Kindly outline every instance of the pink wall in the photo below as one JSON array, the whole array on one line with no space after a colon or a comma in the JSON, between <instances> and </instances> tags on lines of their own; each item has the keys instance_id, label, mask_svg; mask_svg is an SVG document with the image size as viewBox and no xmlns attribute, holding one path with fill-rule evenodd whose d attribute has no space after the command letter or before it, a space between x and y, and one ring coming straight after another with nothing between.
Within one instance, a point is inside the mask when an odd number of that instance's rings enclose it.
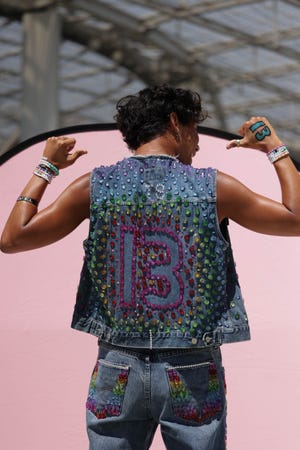
<instances>
[{"instance_id":1,"label":"pink wall","mask_svg":"<svg viewBox=\"0 0 300 450\"><path fill-rule=\"evenodd\" d=\"M81 450L87 447L84 418L84 407L90 374L96 357L97 342L94 337L74 331L69 328L83 254L81 242L86 236L88 223L83 223L72 235L49 247L26 253L13 255L0 254L1 278L0 351L1 359L0 410L0 435L1 449L48 450L52 449ZM300 358L298 348L300 336L299 276L298 259L300 244L299 238L275 238L256 234L231 224L231 233L239 275L252 327L252 342L228 345L223 348L224 362L227 376L229 409L228 426L229 450L294 450L300 439L298 408L300 401ZM201 149L194 162L195 166L212 166L236 176L254 190L276 198L281 198L274 171L263 154L243 149L226 151L224 140L200 135ZM101 163L111 163L128 154L116 131L77 135L78 147L88 149L89 153L61 175L48 189L41 206L46 205L74 178ZM12 205L39 159L42 145L37 145L10 160L1 167L1 229ZM150 450L159 450L165 448L158 432Z\"/></svg>"}]
</instances>

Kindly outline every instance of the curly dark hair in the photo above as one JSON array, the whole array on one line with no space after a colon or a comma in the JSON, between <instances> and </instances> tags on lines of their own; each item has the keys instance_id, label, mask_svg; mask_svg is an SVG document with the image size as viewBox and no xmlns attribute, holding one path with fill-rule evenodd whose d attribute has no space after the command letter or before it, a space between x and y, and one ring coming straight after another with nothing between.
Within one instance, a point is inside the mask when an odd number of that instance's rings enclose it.
<instances>
[{"instance_id":1,"label":"curly dark hair","mask_svg":"<svg viewBox=\"0 0 300 450\"><path fill-rule=\"evenodd\" d=\"M180 122L184 125L191 123L199 123L206 119L208 115L202 108L200 95L196 92L180 88L176 88L166 85L144 88L135 95L129 95L119 100L116 106L118 112L114 117L117 123L118 129L122 132L123 139L131 150L136 150L139 146L148 142L155 138L164 134L169 126L170 114L175 111Z\"/></svg>"}]
</instances>

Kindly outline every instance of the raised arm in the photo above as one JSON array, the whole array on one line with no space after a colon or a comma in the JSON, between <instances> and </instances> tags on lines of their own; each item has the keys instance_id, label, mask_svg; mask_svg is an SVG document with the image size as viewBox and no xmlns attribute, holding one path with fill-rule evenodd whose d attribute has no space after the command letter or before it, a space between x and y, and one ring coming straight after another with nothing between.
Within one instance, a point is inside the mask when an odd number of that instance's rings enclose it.
<instances>
[{"instance_id":1,"label":"raised arm","mask_svg":"<svg viewBox=\"0 0 300 450\"><path fill-rule=\"evenodd\" d=\"M48 185L47 177L51 171L55 174L55 168L60 170L70 166L82 155L87 152L81 150L70 153L75 145L75 139L64 137L54 137L47 140L43 155L46 161L45 172L41 171L40 175L33 175L21 193L10 214L1 237L1 251L8 253L14 253L38 248L52 243L64 237L76 228L84 219L89 217L89 174L82 176L69 185L55 201L43 210L38 211L38 205Z\"/></svg>"},{"instance_id":2,"label":"raised arm","mask_svg":"<svg viewBox=\"0 0 300 450\"><path fill-rule=\"evenodd\" d=\"M274 160L273 165L277 173L281 188L282 196L281 203L255 193L249 189L237 180L219 171L217 179L217 191L219 220L228 217L241 225L254 231L266 234L282 236L300 236L300 176L277 134L267 119L263 117L254 117L245 122L239 131L243 139L231 141L226 148L240 146L254 148L270 155ZM278 148L271 155L269 152Z\"/></svg>"}]
</instances>

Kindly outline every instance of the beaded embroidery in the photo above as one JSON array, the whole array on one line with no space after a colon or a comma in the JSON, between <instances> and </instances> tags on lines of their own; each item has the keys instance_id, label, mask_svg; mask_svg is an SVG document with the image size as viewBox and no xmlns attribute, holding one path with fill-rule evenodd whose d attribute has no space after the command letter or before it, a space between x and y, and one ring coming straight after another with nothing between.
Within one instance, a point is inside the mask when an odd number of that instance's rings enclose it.
<instances>
[{"instance_id":1,"label":"beaded embroidery","mask_svg":"<svg viewBox=\"0 0 300 450\"><path fill-rule=\"evenodd\" d=\"M220 385L217 374L217 370L215 364L211 363L208 369L209 374L207 395L200 409L198 404L192 393L187 386L177 370L173 369L168 370L168 374L170 385L171 394L173 406L173 411L176 416L186 420L191 420L200 423L206 422L214 417L218 413L222 411L222 398L220 389Z\"/></svg>"},{"instance_id":2,"label":"beaded embroidery","mask_svg":"<svg viewBox=\"0 0 300 450\"><path fill-rule=\"evenodd\" d=\"M96 389L96 382L98 374L99 367L98 362L94 369L91 379L89 394L86 404L86 408L90 411L99 419L103 419L107 417L118 416L121 414L121 409L125 393L125 389L127 384L128 378L128 371L124 369L119 373L117 381L113 389L110 397L102 408L99 408L97 404Z\"/></svg>"},{"instance_id":3,"label":"beaded embroidery","mask_svg":"<svg viewBox=\"0 0 300 450\"><path fill-rule=\"evenodd\" d=\"M91 216L89 237L84 243L86 256L79 287L73 323L73 327L81 329L77 322L91 321L126 336L146 336L179 332L185 335L200 337L218 327L232 327L228 312L232 309L234 320L247 322L247 318L241 306L237 280L229 245L222 238L216 222L215 173L214 169L196 169L169 158L159 157L159 164L156 157L141 158L129 158L109 167L102 166L92 171L91 186ZM94 333L90 326L86 331Z\"/></svg>"}]
</instances>

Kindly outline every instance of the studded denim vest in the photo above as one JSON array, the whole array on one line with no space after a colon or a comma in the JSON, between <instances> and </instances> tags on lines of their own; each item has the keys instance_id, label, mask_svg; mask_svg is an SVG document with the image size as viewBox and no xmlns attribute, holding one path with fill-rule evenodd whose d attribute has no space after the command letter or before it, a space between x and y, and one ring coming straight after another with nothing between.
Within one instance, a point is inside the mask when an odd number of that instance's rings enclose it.
<instances>
[{"instance_id":1,"label":"studded denim vest","mask_svg":"<svg viewBox=\"0 0 300 450\"><path fill-rule=\"evenodd\" d=\"M248 323L238 281L226 226L222 234L216 214L216 169L197 169L166 156L128 157L113 166L95 168L91 175L91 204L89 237L84 241L85 255L72 324L73 328L93 334L110 343L127 347L160 348L200 347L250 339Z\"/></svg>"}]
</instances>

